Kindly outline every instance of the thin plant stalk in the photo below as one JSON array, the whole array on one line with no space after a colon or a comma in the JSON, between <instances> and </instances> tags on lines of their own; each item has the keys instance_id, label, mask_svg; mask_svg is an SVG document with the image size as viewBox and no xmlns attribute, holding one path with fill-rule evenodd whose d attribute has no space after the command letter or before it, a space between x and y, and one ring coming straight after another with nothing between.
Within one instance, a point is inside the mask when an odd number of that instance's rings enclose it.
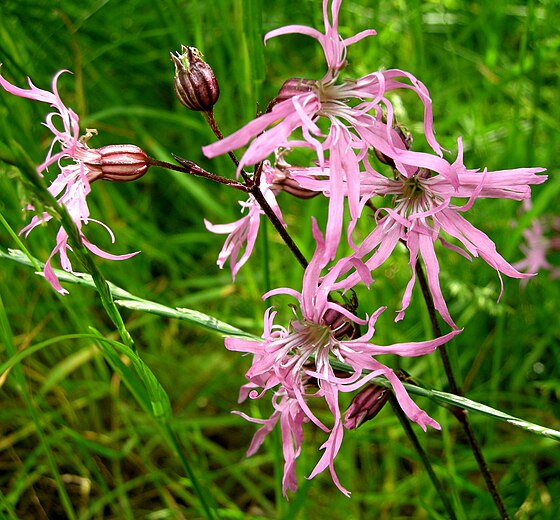
<instances>
[{"instance_id":1,"label":"thin plant stalk","mask_svg":"<svg viewBox=\"0 0 560 520\"><path fill-rule=\"evenodd\" d=\"M389 401L405 432L411 443L418 454L437 492L440 497L450 520L457 520L457 517L450 502L446 493L433 469L427 454L421 445L418 438L413 430L407 417L404 413L393 393L389 391Z\"/></svg>"},{"instance_id":2,"label":"thin plant stalk","mask_svg":"<svg viewBox=\"0 0 560 520\"><path fill-rule=\"evenodd\" d=\"M197 496L200 500L200 504L208 520L212 520L220 518L215 507L212 507L207 500L207 495L203 490L200 483L197 478L186 457L184 450L176 433L167 420L163 425L163 430L169 442L174 449L178 456L182 466L186 474L189 478Z\"/></svg>"},{"instance_id":3,"label":"thin plant stalk","mask_svg":"<svg viewBox=\"0 0 560 520\"><path fill-rule=\"evenodd\" d=\"M263 211L283 240L287 246L292 252L301 266L305 269L308 265L308 261L295 243L291 236L284 227L266 200L259 187L258 178L260 174L260 167L256 167L256 172L255 179L252 179L242 168L240 172L244 180L248 192L254 196ZM224 137L214 117L213 111L208 112L204 112L204 116L215 136L221 141ZM239 165L239 161L234 153L230 151L228 155L237 168Z\"/></svg>"},{"instance_id":4,"label":"thin plant stalk","mask_svg":"<svg viewBox=\"0 0 560 520\"><path fill-rule=\"evenodd\" d=\"M493 478L483 454L482 450L470 423L466 409L455 408L451 410L460 423L467 438L469 444L487 487L503 520L509 520L510 517ZM437 317L433 299L429 290L426 278L421 264L417 262L415 268L416 273L428 311L433 330L435 337L440 337L442 334ZM462 391L458 384L447 352L446 345L441 345L438 350L451 391L458 396L462 395Z\"/></svg>"}]
</instances>

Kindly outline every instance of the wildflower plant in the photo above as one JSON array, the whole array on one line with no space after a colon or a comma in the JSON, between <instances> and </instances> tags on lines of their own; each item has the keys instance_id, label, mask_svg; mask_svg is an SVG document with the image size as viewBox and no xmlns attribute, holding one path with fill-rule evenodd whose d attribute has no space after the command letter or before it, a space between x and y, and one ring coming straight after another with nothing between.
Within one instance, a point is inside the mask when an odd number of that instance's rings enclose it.
<instances>
[{"instance_id":1,"label":"wildflower plant","mask_svg":"<svg viewBox=\"0 0 560 520\"><path fill-rule=\"evenodd\" d=\"M369 27L351 36L341 35L339 19L343 0L322 0L323 31L303 25L290 25L269 31L263 41L298 34L316 39L324 54L326 71L321 78L287 78L264 111L224 138L213 109L228 83L218 80L200 50L188 45L171 54L174 71L172 88L183 107L202 114L217 139L201 148L206 161L225 154L232 159L231 171L222 175L207 170L196 150L189 150L187 158L173 154L177 164L156 160L135 144L113 144L92 148L98 130L81 129L78 115L61 100L56 83L65 71L56 72L50 90L39 89L28 78L28 90L7 79L7 66L1 69L0 84L8 94L44 103L53 108L44 123L53 136L44 161L35 168L37 176L50 180L48 188L41 184L25 209L36 213L20 231L23 236L53 219L60 225L55 245L42 267L43 276L60 295L69 294L60 282L83 278L70 261L74 252L83 270L92 276L105 308L120 335L133 369L156 380L142 360L114 302L110 287L88 253L109 260L129 260L140 251L121 254L105 251L88 239L86 225L95 222L107 230L112 243L116 238L108 225L90 216L87 199L98 181L141 182L150 167L170 170L213 181L240 192L240 218L230 224L200 217L209 232L227 236L216 261L220 270L229 267L234 284L242 271L257 263L253 255L264 218L269 220L287 252L301 267L301 277L288 286L262 291L267 302L259 338L204 315L179 308L147 305L156 314L185 317L225 334L225 349L249 357L236 415L258 425L246 454L255 455L275 429L279 430L283 459L282 494L289 498L298 491L302 451L313 454L312 469L304 474L309 480L328 470L335 487L350 497L353 483L341 481L335 467L345 439L365 422L374 420L387 401L406 427L410 421L427 433L442 426L415 402L414 395L427 395L450 406L463 429L489 491L502 518L509 517L465 410L478 405L465 398L447 354L447 348L460 349L461 337L469 328L453 315L439 274L447 269L448 251L460 254L467 262L479 258L495 270L500 282L499 300L505 291L502 276L527 280L540 268L548 268L536 222L524 235L533 246L524 261L512 265L499 250L488 231L469 222L469 213L480 199L506 199L530 203L532 187L546 182L543 167L526 167L492 171L468 167L461 137L457 138L457 150L453 160L437 139L433 103L428 87L412 73L398 69L373 70L360 77L353 77L347 63L355 43L377 35ZM405 337L390 345L377 345L376 322L383 312L394 313L394 322L412 319L410 306L417 283L427 304L434 336L419 341ZM214 508L203 491L168 419L171 411L158 382L147 393L135 392L163 425L167 440L175 447L207 517L212 519ZM451 394L426 389L392 365L397 358L428 356L438 351ZM380 301L376 309L360 303L376 293L375 281L384 275L382 267L401 258L404 251L411 271L406 285L399 290L400 308L387 310L392 303ZM409 91L423 114L420 140L397 117L392 95ZM287 197L302 205L310 198L325 206L325 219L295 220L282 208ZM420 453L450 519L457 517L426 455ZM308 225L313 242L313 255L307 259L297 243ZM113 369L125 371L124 365L109 347L102 348ZM123 292L119 304L139 309L144 301ZM271 414L257 415L250 402L270 401ZM51 265L58 254L63 271L78 275L69 278ZM283 321L284 309L278 303L290 300L290 321ZM308 437L322 437L320 446L308 446ZM412 429L406 429L415 446L420 446ZM417 141L425 141L425 148L414 149ZM549 429L547 435L559 439L559 433ZM519 420L527 428L546 430Z\"/></svg>"}]
</instances>

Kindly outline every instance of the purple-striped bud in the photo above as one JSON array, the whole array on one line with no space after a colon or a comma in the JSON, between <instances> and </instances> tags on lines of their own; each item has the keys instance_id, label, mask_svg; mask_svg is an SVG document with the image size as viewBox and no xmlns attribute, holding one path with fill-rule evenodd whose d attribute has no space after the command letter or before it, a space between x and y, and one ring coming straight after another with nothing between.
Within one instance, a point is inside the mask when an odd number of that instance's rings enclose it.
<instances>
[{"instance_id":1,"label":"purple-striped bud","mask_svg":"<svg viewBox=\"0 0 560 520\"><path fill-rule=\"evenodd\" d=\"M381 410L385 404L389 396L389 389L375 384L370 384L363 389L355 396L347 410L344 417L344 427L347 429L355 429L365 422L375 417Z\"/></svg>"},{"instance_id":2,"label":"purple-striped bud","mask_svg":"<svg viewBox=\"0 0 560 520\"><path fill-rule=\"evenodd\" d=\"M188 47L183 45L181 48L181 53L171 54L171 59L175 66L175 73L173 85L176 96L183 105L190 110L196 111L211 112L219 96L219 86L213 71L211 67L204 61L202 53L197 49L193 47Z\"/></svg>"},{"instance_id":3,"label":"purple-striped bud","mask_svg":"<svg viewBox=\"0 0 560 520\"><path fill-rule=\"evenodd\" d=\"M269 104L267 108L267 112L270 112L275 105L281 102L291 98L297 95L308 93L318 89L318 82L315 80L311 80L300 78L292 78L285 81L278 94Z\"/></svg>"},{"instance_id":4,"label":"purple-striped bud","mask_svg":"<svg viewBox=\"0 0 560 520\"><path fill-rule=\"evenodd\" d=\"M276 168L275 167L272 183L273 187L286 192L293 196L302 199L309 199L316 196L321 192L310 190L301 186L298 181L290 176L290 165L281 161L277 161Z\"/></svg>"},{"instance_id":5,"label":"purple-striped bud","mask_svg":"<svg viewBox=\"0 0 560 520\"><path fill-rule=\"evenodd\" d=\"M323 317L323 322L331 328L336 339L351 338L355 337L357 332L357 324L356 324L347 318L340 312L334 309L327 309Z\"/></svg>"},{"instance_id":6,"label":"purple-striped bud","mask_svg":"<svg viewBox=\"0 0 560 520\"><path fill-rule=\"evenodd\" d=\"M309 199L319 195L320 192L311 190L304 188L294 179L287 176L279 177L274 179L273 186L278 188L287 193L295 197L302 199Z\"/></svg>"},{"instance_id":7,"label":"purple-striped bud","mask_svg":"<svg viewBox=\"0 0 560 520\"><path fill-rule=\"evenodd\" d=\"M105 146L92 150L97 156L95 159L89 158L83 162L89 167L88 177L91 182L99 179L120 182L134 181L145 174L149 167L149 162L147 154L139 147L131 144L117 145Z\"/></svg>"},{"instance_id":8,"label":"purple-striped bud","mask_svg":"<svg viewBox=\"0 0 560 520\"><path fill-rule=\"evenodd\" d=\"M348 338L353 339L358 337L361 335L359 325L345 316L342 312L334 308L328 308L324 314L322 320L324 324L329 326L331 329L335 338L338 339ZM358 302L357 297L354 291L350 290L345 297L345 303L338 303L334 297L334 293L329 294L329 299L354 314L355 314L358 307Z\"/></svg>"}]
</instances>

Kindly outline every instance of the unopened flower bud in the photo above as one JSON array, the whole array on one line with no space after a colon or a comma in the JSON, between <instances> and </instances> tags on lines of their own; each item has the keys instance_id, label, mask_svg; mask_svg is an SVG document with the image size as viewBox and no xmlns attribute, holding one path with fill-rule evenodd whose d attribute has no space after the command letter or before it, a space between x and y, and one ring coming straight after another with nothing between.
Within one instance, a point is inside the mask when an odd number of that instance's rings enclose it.
<instances>
[{"instance_id":1,"label":"unopened flower bud","mask_svg":"<svg viewBox=\"0 0 560 520\"><path fill-rule=\"evenodd\" d=\"M314 197L320 193L319 191L315 191L302 187L298 181L291 176L290 169L290 165L282 166L278 161L272 177L272 186L277 189L285 192L300 199L309 199Z\"/></svg>"},{"instance_id":2,"label":"unopened flower bud","mask_svg":"<svg viewBox=\"0 0 560 520\"><path fill-rule=\"evenodd\" d=\"M98 179L120 182L126 182L135 180L144 175L149 167L149 162L147 154L139 147L131 144L104 146L93 150L98 157L89 159L83 162L89 167L88 176L91 183Z\"/></svg>"},{"instance_id":3,"label":"unopened flower bud","mask_svg":"<svg viewBox=\"0 0 560 520\"><path fill-rule=\"evenodd\" d=\"M219 86L213 71L211 67L204 61L202 53L197 49L193 47L187 47L183 45L181 49L182 53L171 54L171 58L175 66L175 73L173 85L175 93L180 102L187 108L194 111L210 112L217 101L219 96Z\"/></svg>"},{"instance_id":4,"label":"unopened flower bud","mask_svg":"<svg viewBox=\"0 0 560 520\"><path fill-rule=\"evenodd\" d=\"M341 312L334 308L328 308L324 314L323 318L323 322L330 327L336 339L348 338L352 339L360 336L360 330L359 325L347 317ZM357 297L354 291L350 290L345 297L345 303L340 303L336 302L335 293L329 294L329 299L354 314L355 314L358 306L358 302Z\"/></svg>"},{"instance_id":5,"label":"unopened flower bud","mask_svg":"<svg viewBox=\"0 0 560 520\"><path fill-rule=\"evenodd\" d=\"M340 312L334 309L328 309L324 314L323 319L324 323L330 327L334 334L334 338L340 339L347 337L351 338L354 337L356 330L356 324L348 319Z\"/></svg>"},{"instance_id":6,"label":"unopened flower bud","mask_svg":"<svg viewBox=\"0 0 560 520\"><path fill-rule=\"evenodd\" d=\"M292 171L294 168L285 160L285 155L291 151L291 149L280 147L275 150L275 168L270 167L267 171L269 172L269 183L275 188L286 192L293 196L302 199L307 199L312 198L319 194L319 191L315 191L302 187L298 181L292 177Z\"/></svg>"},{"instance_id":7,"label":"unopened flower bud","mask_svg":"<svg viewBox=\"0 0 560 520\"><path fill-rule=\"evenodd\" d=\"M307 189L302 187L296 180L286 176L282 177L279 177L274 180L273 185L274 186L291 195L301 199L309 199L319 195L320 192Z\"/></svg>"},{"instance_id":8,"label":"unopened flower bud","mask_svg":"<svg viewBox=\"0 0 560 520\"><path fill-rule=\"evenodd\" d=\"M398 125L393 128L397 135L397 139L401 140L404 146L404 150L410 150L412 146L413 138L411 133L404 127L400 125ZM374 149L375 154L379 161L385 164L389 165L394 168L395 166L394 160L376 149Z\"/></svg>"},{"instance_id":9,"label":"unopened flower bud","mask_svg":"<svg viewBox=\"0 0 560 520\"><path fill-rule=\"evenodd\" d=\"M275 105L294 96L311 92L318 88L318 82L314 80L310 80L301 78L292 78L285 81L278 94L269 104L267 108L267 112L270 112Z\"/></svg>"},{"instance_id":10,"label":"unopened flower bud","mask_svg":"<svg viewBox=\"0 0 560 520\"><path fill-rule=\"evenodd\" d=\"M363 389L355 396L347 410L344 417L344 427L347 429L355 429L365 422L375 417L381 410L385 404L389 396L389 389L375 384L370 384Z\"/></svg>"}]
</instances>

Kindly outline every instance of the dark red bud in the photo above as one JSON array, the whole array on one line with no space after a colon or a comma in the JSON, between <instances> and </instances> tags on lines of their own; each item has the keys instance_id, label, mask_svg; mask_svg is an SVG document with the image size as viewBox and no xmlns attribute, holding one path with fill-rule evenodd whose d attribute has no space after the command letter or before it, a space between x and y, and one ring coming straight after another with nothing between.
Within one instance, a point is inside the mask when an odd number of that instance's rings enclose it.
<instances>
[{"instance_id":1,"label":"dark red bud","mask_svg":"<svg viewBox=\"0 0 560 520\"><path fill-rule=\"evenodd\" d=\"M347 410L344 417L344 427L347 429L355 429L365 422L375 417L381 410L385 404L389 396L389 389L375 384L370 384L363 389L355 396Z\"/></svg>"},{"instance_id":2,"label":"dark red bud","mask_svg":"<svg viewBox=\"0 0 560 520\"><path fill-rule=\"evenodd\" d=\"M335 338L340 339L347 337L353 337L356 328L356 324L352 322L341 313L334 309L327 309L323 317L323 322L331 328L334 334Z\"/></svg>"},{"instance_id":3,"label":"dark red bud","mask_svg":"<svg viewBox=\"0 0 560 520\"><path fill-rule=\"evenodd\" d=\"M277 175L273 182L273 186L294 196L301 199L309 199L317 196L320 192L311 190L301 187L299 183L294 179L287 176Z\"/></svg>"},{"instance_id":4,"label":"dark red bud","mask_svg":"<svg viewBox=\"0 0 560 520\"><path fill-rule=\"evenodd\" d=\"M181 50L182 54L175 54L171 53L171 59L175 66L175 73L173 85L175 93L180 102L187 108L194 111L210 112L217 101L219 96L219 86L213 71L211 67L203 60L203 55L197 48L182 46Z\"/></svg>"}]
</instances>

